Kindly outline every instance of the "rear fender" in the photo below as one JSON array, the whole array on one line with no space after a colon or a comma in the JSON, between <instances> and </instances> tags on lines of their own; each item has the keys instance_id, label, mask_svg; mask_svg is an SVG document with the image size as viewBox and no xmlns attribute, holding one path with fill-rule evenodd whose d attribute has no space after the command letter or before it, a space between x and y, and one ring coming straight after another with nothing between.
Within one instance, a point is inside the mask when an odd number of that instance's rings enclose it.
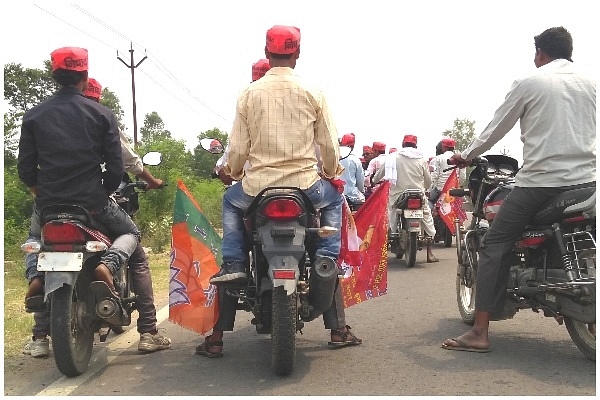
<instances>
[{"instance_id":1,"label":"rear fender","mask_svg":"<svg viewBox=\"0 0 600 400\"><path fill-rule=\"evenodd\" d=\"M420 232L421 230L421 226L422 220L417 218L407 218L406 221L406 227L408 232Z\"/></svg>"},{"instance_id":2,"label":"rear fender","mask_svg":"<svg viewBox=\"0 0 600 400\"><path fill-rule=\"evenodd\" d=\"M49 294L55 291L60 288L64 285L74 286L80 272L76 271L77 272L45 272L45 282L44 286L45 290L45 294L44 301L47 301Z\"/></svg>"}]
</instances>

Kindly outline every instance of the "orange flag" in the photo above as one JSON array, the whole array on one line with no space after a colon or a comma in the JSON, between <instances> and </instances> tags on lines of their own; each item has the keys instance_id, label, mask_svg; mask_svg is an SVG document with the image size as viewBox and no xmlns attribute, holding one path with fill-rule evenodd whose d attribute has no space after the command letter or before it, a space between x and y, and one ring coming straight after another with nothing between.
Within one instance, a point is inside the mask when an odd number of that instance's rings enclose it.
<instances>
[{"instance_id":1,"label":"orange flag","mask_svg":"<svg viewBox=\"0 0 600 400\"><path fill-rule=\"evenodd\" d=\"M468 218L463 207L463 198L450 196L449 193L450 189L457 188L459 187L458 169L454 169L445 183L442 191L437 202L439 215L453 235L455 234L454 218L458 218L461 224Z\"/></svg>"},{"instance_id":2,"label":"orange flag","mask_svg":"<svg viewBox=\"0 0 600 400\"><path fill-rule=\"evenodd\" d=\"M388 221L387 210L390 182L387 181L377 187L353 217L347 204L344 205L342 216L341 249L338 261L345 274L341 282L343 293L344 307L346 308L375 297L385 295L387 291L387 255Z\"/></svg>"},{"instance_id":3,"label":"orange flag","mask_svg":"<svg viewBox=\"0 0 600 400\"><path fill-rule=\"evenodd\" d=\"M172 227L172 241L169 288L169 320L193 331L203 334L212 329L217 321L219 311L218 306L217 288L208 282L209 278L218 271L221 263L221 239L202 212L200 207L181 180L178 180Z\"/></svg>"}]
</instances>

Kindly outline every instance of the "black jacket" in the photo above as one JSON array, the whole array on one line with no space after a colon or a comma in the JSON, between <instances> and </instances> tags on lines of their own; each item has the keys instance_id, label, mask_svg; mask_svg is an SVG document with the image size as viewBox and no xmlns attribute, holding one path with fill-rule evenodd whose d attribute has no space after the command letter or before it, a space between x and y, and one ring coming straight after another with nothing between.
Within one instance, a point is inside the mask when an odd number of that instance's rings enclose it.
<instances>
[{"instance_id":1,"label":"black jacket","mask_svg":"<svg viewBox=\"0 0 600 400\"><path fill-rule=\"evenodd\" d=\"M29 187L37 186L38 192L36 203L38 209L51 204L74 204L82 206L92 211L98 210L107 204L107 198L119 185L123 172L123 167L118 127L115 116L107 107L86 98L76 87L63 87L55 95L34 107L24 115L22 123L18 157L18 171L20 179ZM104 162L106 170L103 174L101 166Z\"/></svg>"}]
</instances>

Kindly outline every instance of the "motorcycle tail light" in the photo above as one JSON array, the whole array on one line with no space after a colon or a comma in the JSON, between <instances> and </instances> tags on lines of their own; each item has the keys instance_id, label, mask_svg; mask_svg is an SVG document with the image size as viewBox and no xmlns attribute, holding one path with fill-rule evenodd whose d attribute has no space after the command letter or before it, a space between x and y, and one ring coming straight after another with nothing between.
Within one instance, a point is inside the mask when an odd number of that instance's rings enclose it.
<instances>
[{"instance_id":1,"label":"motorcycle tail light","mask_svg":"<svg viewBox=\"0 0 600 400\"><path fill-rule=\"evenodd\" d=\"M290 220L298 218L302 214L302 210L300 206L294 200L288 199L277 199L269 202L266 206L263 211L264 216L270 219L277 220Z\"/></svg>"},{"instance_id":2,"label":"motorcycle tail light","mask_svg":"<svg viewBox=\"0 0 600 400\"><path fill-rule=\"evenodd\" d=\"M53 221L43 226L42 235L45 244L75 243L81 243L85 242L85 233L77 226L67 222Z\"/></svg>"},{"instance_id":3,"label":"motorcycle tail light","mask_svg":"<svg viewBox=\"0 0 600 400\"><path fill-rule=\"evenodd\" d=\"M408 199L407 203L407 207L410 209L418 209L422 208L422 203L421 199L416 198L414 199Z\"/></svg>"},{"instance_id":4,"label":"motorcycle tail light","mask_svg":"<svg viewBox=\"0 0 600 400\"><path fill-rule=\"evenodd\" d=\"M295 279L295 270L290 270L277 269L273 270L273 279Z\"/></svg>"}]
</instances>

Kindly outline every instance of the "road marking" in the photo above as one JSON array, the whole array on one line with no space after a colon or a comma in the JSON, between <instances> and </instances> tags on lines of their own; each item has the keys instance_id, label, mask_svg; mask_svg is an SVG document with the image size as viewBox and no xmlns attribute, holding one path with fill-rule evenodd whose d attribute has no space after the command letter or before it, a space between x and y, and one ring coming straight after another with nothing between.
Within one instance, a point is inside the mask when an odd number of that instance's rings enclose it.
<instances>
[{"instance_id":1,"label":"road marking","mask_svg":"<svg viewBox=\"0 0 600 400\"><path fill-rule=\"evenodd\" d=\"M131 347L133 342L139 341L139 334L135 328L131 328L126 332L97 352L93 357L86 372L79 376L71 378L63 376L43 390L36 394L36 396L65 396L70 394L79 386L83 384L103 368L110 363L125 350ZM157 311L157 326L168 318L169 304ZM106 359L103 355L107 352Z\"/></svg>"}]
</instances>

